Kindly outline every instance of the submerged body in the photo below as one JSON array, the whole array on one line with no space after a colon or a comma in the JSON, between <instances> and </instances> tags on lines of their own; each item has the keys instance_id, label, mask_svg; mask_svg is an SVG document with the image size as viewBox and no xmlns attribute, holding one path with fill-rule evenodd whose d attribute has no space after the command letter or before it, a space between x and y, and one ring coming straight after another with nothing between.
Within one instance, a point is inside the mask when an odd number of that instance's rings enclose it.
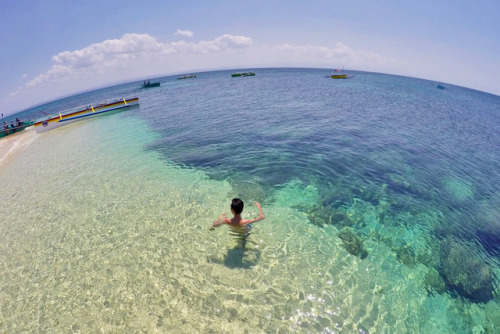
<instances>
[{"instance_id":1,"label":"submerged body","mask_svg":"<svg viewBox=\"0 0 500 334\"><path fill-rule=\"evenodd\" d=\"M259 209L259 217L254 219L244 219L240 216L244 206L244 203L238 198L232 199L231 210L233 214L233 218L229 218L224 214L220 216L217 220L213 222L212 229L221 225L225 224L230 225L231 231L235 233L243 238L243 248L246 243L246 238L248 237L253 226L252 224L261 220L265 219L260 203L255 202L255 206Z\"/></svg>"}]
</instances>

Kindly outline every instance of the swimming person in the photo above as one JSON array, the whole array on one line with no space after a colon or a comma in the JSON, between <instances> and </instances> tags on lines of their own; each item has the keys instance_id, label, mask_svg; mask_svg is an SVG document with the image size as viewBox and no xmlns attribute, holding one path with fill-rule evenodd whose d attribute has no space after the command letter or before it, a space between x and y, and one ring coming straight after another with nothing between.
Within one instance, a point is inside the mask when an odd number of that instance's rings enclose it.
<instances>
[{"instance_id":1,"label":"swimming person","mask_svg":"<svg viewBox=\"0 0 500 334\"><path fill-rule=\"evenodd\" d=\"M241 235L243 240L243 247L245 247L246 239L249 235L252 228L252 224L258 221L265 219L261 206L258 202L255 202L255 206L259 209L259 217L254 219L242 219L241 214L243 210L244 206L244 202L238 198L233 198L231 205L231 211L233 215L233 218L228 218L225 213L215 221L213 222L212 229L220 226L223 224L228 224L233 231Z\"/></svg>"}]
</instances>

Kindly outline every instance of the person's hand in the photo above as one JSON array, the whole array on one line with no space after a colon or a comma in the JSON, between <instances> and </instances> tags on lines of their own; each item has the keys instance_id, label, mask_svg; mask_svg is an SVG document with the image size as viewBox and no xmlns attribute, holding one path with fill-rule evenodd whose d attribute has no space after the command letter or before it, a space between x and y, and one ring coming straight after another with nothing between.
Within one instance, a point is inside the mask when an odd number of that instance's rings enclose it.
<instances>
[{"instance_id":1,"label":"person's hand","mask_svg":"<svg viewBox=\"0 0 500 334\"><path fill-rule=\"evenodd\" d=\"M262 209L260 203L256 202L255 201L255 206L258 208L259 212L259 220L264 219L265 217L265 216L262 211Z\"/></svg>"},{"instance_id":2,"label":"person's hand","mask_svg":"<svg viewBox=\"0 0 500 334\"><path fill-rule=\"evenodd\" d=\"M212 229L219 226L224 222L227 217L225 213L221 215L217 220L213 222Z\"/></svg>"}]
</instances>

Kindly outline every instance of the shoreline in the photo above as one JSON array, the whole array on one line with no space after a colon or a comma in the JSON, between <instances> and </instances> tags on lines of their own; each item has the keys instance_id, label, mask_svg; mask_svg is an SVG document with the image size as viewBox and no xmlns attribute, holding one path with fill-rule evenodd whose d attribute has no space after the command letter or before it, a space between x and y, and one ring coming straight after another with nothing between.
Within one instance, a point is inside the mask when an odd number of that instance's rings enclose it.
<instances>
[{"instance_id":1,"label":"shoreline","mask_svg":"<svg viewBox=\"0 0 500 334\"><path fill-rule=\"evenodd\" d=\"M13 158L28 145L36 138L36 132L34 126L30 126L21 132L16 133L0 139L0 169L6 166L11 159Z\"/></svg>"}]
</instances>

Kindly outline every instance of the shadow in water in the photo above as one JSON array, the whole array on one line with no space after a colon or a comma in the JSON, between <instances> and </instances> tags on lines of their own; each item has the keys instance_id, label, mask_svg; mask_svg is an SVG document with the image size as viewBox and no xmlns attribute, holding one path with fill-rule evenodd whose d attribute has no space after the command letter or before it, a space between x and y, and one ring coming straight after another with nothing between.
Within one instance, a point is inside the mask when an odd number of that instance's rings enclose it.
<instances>
[{"instance_id":1,"label":"shadow in water","mask_svg":"<svg viewBox=\"0 0 500 334\"><path fill-rule=\"evenodd\" d=\"M255 244L254 242L240 238L237 245L232 249L228 249L227 253L224 257L223 261L214 258L210 259L210 262L215 263L222 264L229 268L235 268L250 269L258 263L260 259L261 253L258 249L248 248L247 245L250 244Z\"/></svg>"},{"instance_id":2,"label":"shadow in water","mask_svg":"<svg viewBox=\"0 0 500 334\"><path fill-rule=\"evenodd\" d=\"M250 269L257 264L260 258L260 251L256 249L240 248L235 248L233 249L229 249L225 258L224 263L227 267L232 268L237 268Z\"/></svg>"}]
</instances>

